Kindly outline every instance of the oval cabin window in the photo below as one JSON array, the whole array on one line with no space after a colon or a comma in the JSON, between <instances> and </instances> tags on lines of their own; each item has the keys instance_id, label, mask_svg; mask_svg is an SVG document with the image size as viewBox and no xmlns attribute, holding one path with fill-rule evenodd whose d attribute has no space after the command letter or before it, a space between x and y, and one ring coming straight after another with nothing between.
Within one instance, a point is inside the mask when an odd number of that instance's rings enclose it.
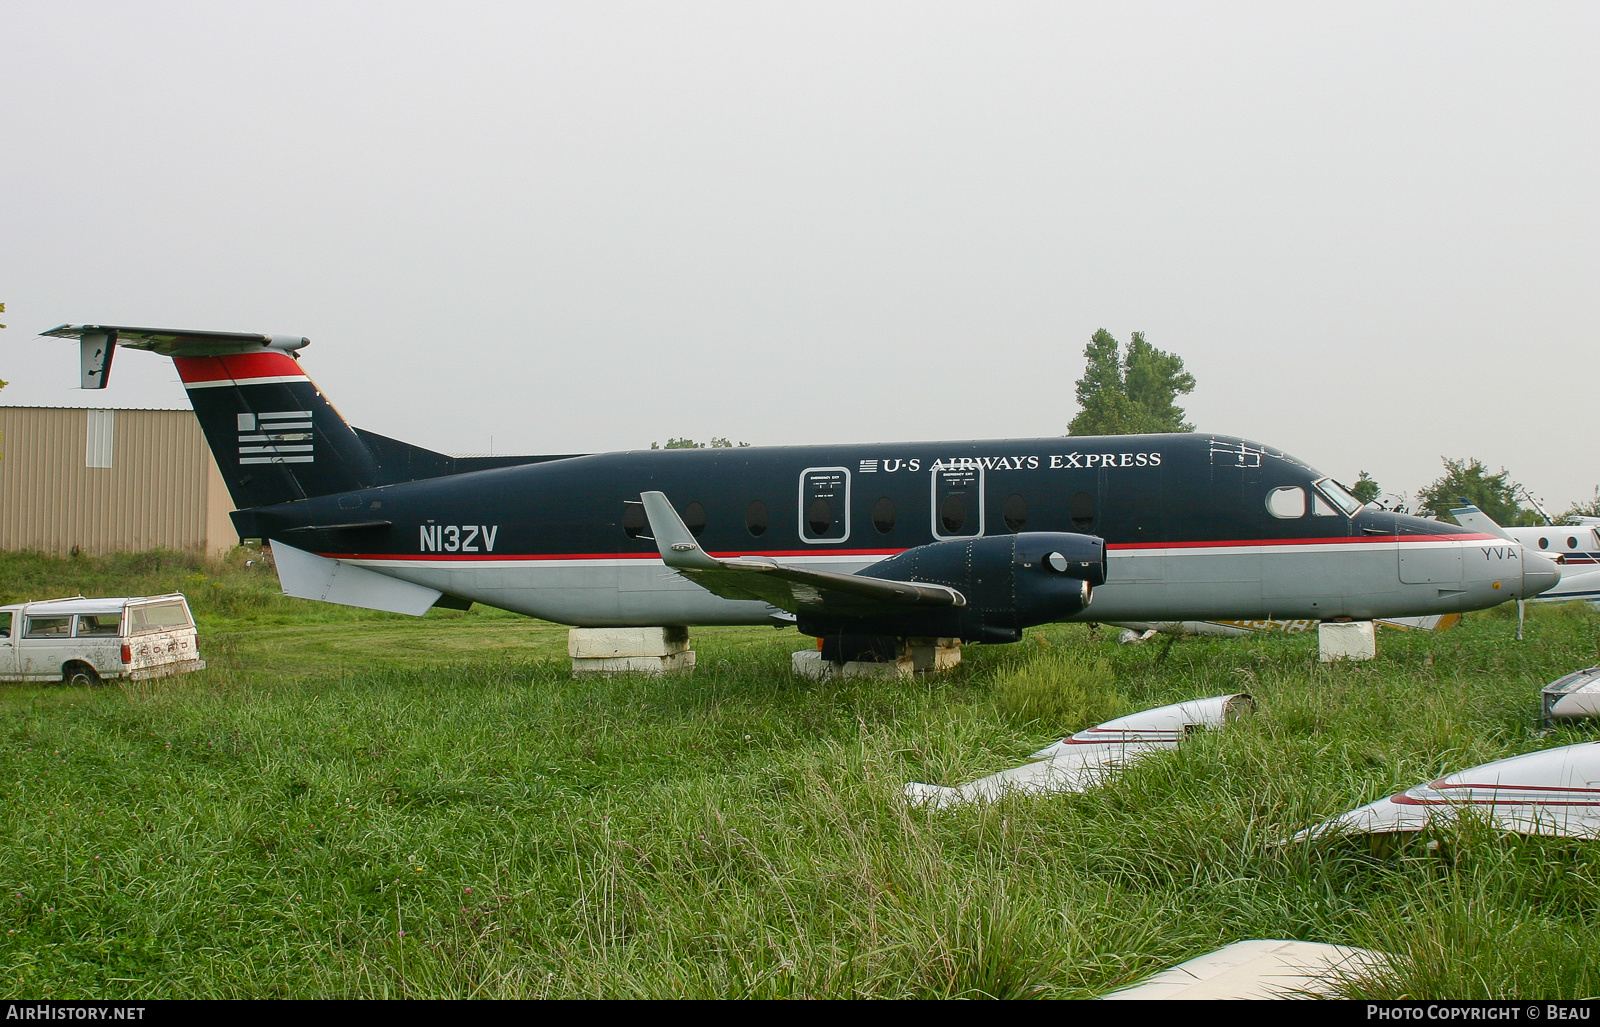
<instances>
[{"instance_id":1,"label":"oval cabin window","mask_svg":"<svg viewBox=\"0 0 1600 1027\"><path fill-rule=\"evenodd\" d=\"M1548 538L1541 537L1538 543L1540 549L1548 549L1549 545Z\"/></svg>"},{"instance_id":2,"label":"oval cabin window","mask_svg":"<svg viewBox=\"0 0 1600 1027\"><path fill-rule=\"evenodd\" d=\"M831 506L825 498L815 497L809 505L807 511L807 525L811 535L816 536L826 535L831 529L833 525Z\"/></svg>"},{"instance_id":3,"label":"oval cabin window","mask_svg":"<svg viewBox=\"0 0 1600 1027\"><path fill-rule=\"evenodd\" d=\"M1281 519L1293 519L1303 517L1306 511L1306 494L1303 488L1292 486L1272 489L1266 496L1266 508L1273 517Z\"/></svg>"},{"instance_id":4,"label":"oval cabin window","mask_svg":"<svg viewBox=\"0 0 1600 1027\"><path fill-rule=\"evenodd\" d=\"M624 531L630 538L639 539L645 534L647 522L642 503L633 502L625 504L621 525Z\"/></svg>"},{"instance_id":5,"label":"oval cabin window","mask_svg":"<svg viewBox=\"0 0 1600 1027\"><path fill-rule=\"evenodd\" d=\"M705 509L699 502L692 502L683 510L683 521L693 536L698 537L703 533L707 525L707 517Z\"/></svg>"},{"instance_id":6,"label":"oval cabin window","mask_svg":"<svg viewBox=\"0 0 1600 1027\"><path fill-rule=\"evenodd\" d=\"M1006 499L1002 509L1003 520L1008 530L1013 533L1020 532L1027 524L1027 503L1020 494L1013 494Z\"/></svg>"},{"instance_id":7,"label":"oval cabin window","mask_svg":"<svg viewBox=\"0 0 1600 1027\"><path fill-rule=\"evenodd\" d=\"M760 537L767 529L769 523L767 507L762 500L753 500L747 508L746 523L749 534L755 537Z\"/></svg>"},{"instance_id":8,"label":"oval cabin window","mask_svg":"<svg viewBox=\"0 0 1600 1027\"><path fill-rule=\"evenodd\" d=\"M894 529L896 522L896 512L895 505L890 497L881 497L875 503L872 512L872 521L875 528L880 534L888 534Z\"/></svg>"},{"instance_id":9,"label":"oval cabin window","mask_svg":"<svg viewBox=\"0 0 1600 1027\"><path fill-rule=\"evenodd\" d=\"M953 535L960 533L965 524L966 512L966 505L962 495L951 493L944 498L939 507L940 523L944 533Z\"/></svg>"},{"instance_id":10,"label":"oval cabin window","mask_svg":"<svg viewBox=\"0 0 1600 1027\"><path fill-rule=\"evenodd\" d=\"M1087 531L1093 526L1096 514L1094 498L1087 492L1080 492L1073 495L1069 503L1069 518L1074 528L1080 531Z\"/></svg>"}]
</instances>

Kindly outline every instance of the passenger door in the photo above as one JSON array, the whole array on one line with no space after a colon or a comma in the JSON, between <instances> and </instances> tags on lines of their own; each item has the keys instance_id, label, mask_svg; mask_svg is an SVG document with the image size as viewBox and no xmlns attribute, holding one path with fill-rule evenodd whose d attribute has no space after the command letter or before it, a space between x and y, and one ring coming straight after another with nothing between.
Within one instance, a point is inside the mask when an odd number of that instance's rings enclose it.
<instances>
[{"instance_id":1,"label":"passenger door","mask_svg":"<svg viewBox=\"0 0 1600 1027\"><path fill-rule=\"evenodd\" d=\"M52 615L42 616L24 615L18 644L22 675L36 679L59 678L63 664L72 658L72 615Z\"/></svg>"},{"instance_id":2,"label":"passenger door","mask_svg":"<svg viewBox=\"0 0 1600 1027\"><path fill-rule=\"evenodd\" d=\"M934 467L931 476L931 531L936 540L981 536L984 532L984 469L975 462L969 465L957 462L954 466Z\"/></svg>"},{"instance_id":3,"label":"passenger door","mask_svg":"<svg viewBox=\"0 0 1600 1027\"><path fill-rule=\"evenodd\" d=\"M838 544L846 541L850 534L850 471L843 467L807 468L801 473L799 483L799 537L804 542L814 544Z\"/></svg>"}]
</instances>

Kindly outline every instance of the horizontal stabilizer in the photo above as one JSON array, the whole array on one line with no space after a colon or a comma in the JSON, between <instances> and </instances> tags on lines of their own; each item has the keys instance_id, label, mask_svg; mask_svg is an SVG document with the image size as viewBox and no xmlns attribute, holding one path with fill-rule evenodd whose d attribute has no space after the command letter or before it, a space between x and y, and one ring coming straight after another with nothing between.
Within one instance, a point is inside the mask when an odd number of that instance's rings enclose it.
<instances>
[{"instance_id":1,"label":"horizontal stabilizer","mask_svg":"<svg viewBox=\"0 0 1600 1027\"><path fill-rule=\"evenodd\" d=\"M164 356L177 357L223 356L272 349L291 352L309 344L309 339L299 336L275 335L102 325L77 325L67 324L42 333L42 336L86 340L92 337L101 337L115 345L152 351Z\"/></svg>"},{"instance_id":2,"label":"horizontal stabilizer","mask_svg":"<svg viewBox=\"0 0 1600 1027\"><path fill-rule=\"evenodd\" d=\"M272 550L284 594L288 596L420 617L441 598L440 591L395 578L360 566L303 551L274 540Z\"/></svg>"},{"instance_id":3,"label":"horizontal stabilizer","mask_svg":"<svg viewBox=\"0 0 1600 1027\"><path fill-rule=\"evenodd\" d=\"M46 337L78 339L80 343L81 389L103 389L107 387L112 361L117 345L148 350L170 357L210 357L259 352L270 349L288 353L308 345L309 339L293 336L145 328L125 326L67 324L42 333Z\"/></svg>"},{"instance_id":4,"label":"horizontal stabilizer","mask_svg":"<svg viewBox=\"0 0 1600 1027\"><path fill-rule=\"evenodd\" d=\"M665 564L716 595L730 599L763 601L789 613L807 612L855 616L868 616L905 611L908 607L957 608L966 606L966 598L957 590L941 585L888 580L855 574L816 571L783 565L761 556L717 560L703 551L662 492L643 492L641 497L649 525Z\"/></svg>"}]
</instances>

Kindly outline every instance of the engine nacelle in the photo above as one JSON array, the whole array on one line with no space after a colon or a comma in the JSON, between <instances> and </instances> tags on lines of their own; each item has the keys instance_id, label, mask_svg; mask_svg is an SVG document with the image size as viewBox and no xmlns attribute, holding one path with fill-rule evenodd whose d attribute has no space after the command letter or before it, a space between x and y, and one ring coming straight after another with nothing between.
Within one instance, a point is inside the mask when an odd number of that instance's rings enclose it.
<instances>
[{"instance_id":1,"label":"engine nacelle","mask_svg":"<svg viewBox=\"0 0 1600 1027\"><path fill-rule=\"evenodd\" d=\"M1101 538L1073 533L1027 532L937 542L913 548L858 572L861 576L908 582L942 584L958 590L967 600L966 607L932 610L915 610L866 618L841 618L800 615L797 627L805 634L910 637L959 637L965 641L1016 642L1026 627L1062 620L1083 610L1092 598L1092 587L1104 583L1106 575L1105 545Z\"/></svg>"}]
</instances>

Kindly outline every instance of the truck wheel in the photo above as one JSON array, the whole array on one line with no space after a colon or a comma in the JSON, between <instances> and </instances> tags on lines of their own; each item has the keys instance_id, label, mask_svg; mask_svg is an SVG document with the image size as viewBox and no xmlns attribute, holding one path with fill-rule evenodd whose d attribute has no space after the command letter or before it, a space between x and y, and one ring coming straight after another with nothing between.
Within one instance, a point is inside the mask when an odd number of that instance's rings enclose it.
<instances>
[{"instance_id":1,"label":"truck wheel","mask_svg":"<svg viewBox=\"0 0 1600 1027\"><path fill-rule=\"evenodd\" d=\"M63 669L63 682L68 685L81 687L93 685L99 683L100 677L93 667L87 664L79 662L74 662L66 665Z\"/></svg>"}]
</instances>

